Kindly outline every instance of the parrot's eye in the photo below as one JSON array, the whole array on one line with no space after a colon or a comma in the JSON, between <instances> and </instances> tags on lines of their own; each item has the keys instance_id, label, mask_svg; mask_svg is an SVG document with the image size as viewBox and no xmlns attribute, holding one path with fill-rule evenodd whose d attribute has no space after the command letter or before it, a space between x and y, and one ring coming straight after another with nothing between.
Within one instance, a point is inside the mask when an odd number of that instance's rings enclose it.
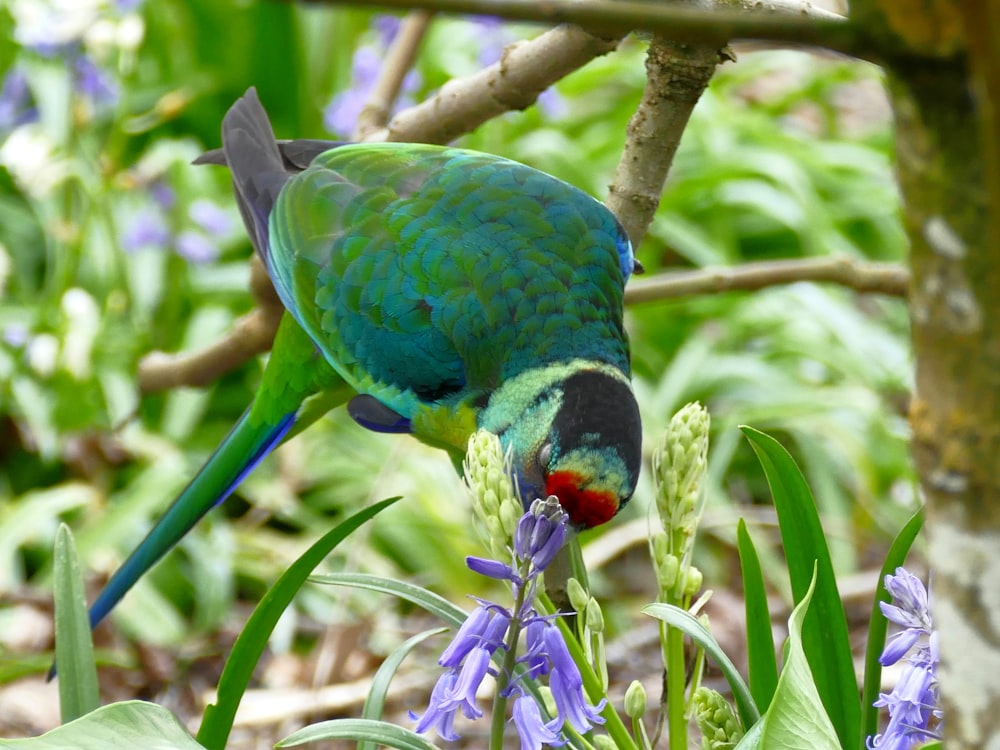
<instances>
[{"instance_id":1,"label":"parrot's eye","mask_svg":"<svg viewBox=\"0 0 1000 750\"><path fill-rule=\"evenodd\" d=\"M549 462L551 458L553 449L552 443L546 443L540 449L537 456L537 462L544 473L547 470Z\"/></svg>"}]
</instances>

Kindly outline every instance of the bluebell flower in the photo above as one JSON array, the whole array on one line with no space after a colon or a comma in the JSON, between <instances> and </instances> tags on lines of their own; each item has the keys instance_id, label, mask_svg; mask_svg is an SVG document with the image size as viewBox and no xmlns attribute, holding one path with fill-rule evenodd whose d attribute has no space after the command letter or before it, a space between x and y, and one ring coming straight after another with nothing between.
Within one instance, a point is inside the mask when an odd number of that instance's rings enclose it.
<instances>
[{"instance_id":1,"label":"bluebell flower","mask_svg":"<svg viewBox=\"0 0 1000 750\"><path fill-rule=\"evenodd\" d=\"M137 213L127 225L122 235L121 242L122 249L130 253L145 249L166 247L171 240L171 234L162 211L149 207Z\"/></svg>"},{"instance_id":2,"label":"bluebell flower","mask_svg":"<svg viewBox=\"0 0 1000 750\"><path fill-rule=\"evenodd\" d=\"M883 692L873 706L888 708L889 721L884 732L867 739L866 745L869 749L890 750L906 750L940 736L941 711L938 707L938 693L936 669L939 660L938 649L938 634L933 629L928 592L920 580L900 566L893 575L887 575L884 583L893 600L892 604L880 602L880 607L886 619L904 628L889 640L880 658L882 666L891 666L906 657L906 664L894 689L887 694ZM928 727L933 718L939 725L933 730Z\"/></svg>"},{"instance_id":3,"label":"bluebell flower","mask_svg":"<svg viewBox=\"0 0 1000 750\"><path fill-rule=\"evenodd\" d=\"M522 750L537 750L543 745L561 745L566 741L561 731L567 722L576 732L585 733L604 720L598 713L605 705L591 706L584 697L582 677L552 617L540 615L533 607L538 577L550 563L566 539L568 518L554 498L535 501L519 521L514 535L513 564L470 556L466 561L471 570L491 578L511 582L516 603L513 611L492 602L481 600L477 608L466 620L439 660L439 664L447 669L435 685L427 711L420 718L411 713L418 733L433 729L445 740L456 739L454 720L459 709L468 719L478 718L482 713L475 701L476 692L487 675L501 676L491 664L496 651L515 648L521 629L526 632L526 651L514 661L525 669L519 675L503 674L502 698L514 697L513 721L521 739ZM547 675L557 709L557 716L546 723L534 698L525 692L524 683Z\"/></svg>"},{"instance_id":4,"label":"bluebell flower","mask_svg":"<svg viewBox=\"0 0 1000 750\"><path fill-rule=\"evenodd\" d=\"M362 45L355 51L352 62L352 80L349 88L335 95L328 106L324 110L324 127L330 132L340 137L347 138L353 134L358 119L373 90L378 78L385 52L398 29L398 18L393 31L391 21L380 22L376 19L375 26L380 38L380 45ZM400 91L399 106L404 107L414 103L411 94L421 85L421 77L417 71L411 69L404 77ZM380 18L392 19L391 15Z\"/></svg>"},{"instance_id":5,"label":"bluebell flower","mask_svg":"<svg viewBox=\"0 0 1000 750\"><path fill-rule=\"evenodd\" d=\"M190 217L204 232L214 237L224 237L233 230L233 222L229 213L214 202L204 199L198 199L191 204L188 211Z\"/></svg>"},{"instance_id":6,"label":"bluebell flower","mask_svg":"<svg viewBox=\"0 0 1000 750\"><path fill-rule=\"evenodd\" d=\"M21 125L38 120L38 114L24 69L17 64L8 69L0 86L0 134L7 132Z\"/></svg>"},{"instance_id":7,"label":"bluebell flower","mask_svg":"<svg viewBox=\"0 0 1000 750\"><path fill-rule=\"evenodd\" d=\"M402 24L401 18L397 16L386 14L380 14L374 18L371 25L378 35L380 42L383 47L389 47L397 35Z\"/></svg>"},{"instance_id":8,"label":"bluebell flower","mask_svg":"<svg viewBox=\"0 0 1000 750\"><path fill-rule=\"evenodd\" d=\"M117 83L87 55L79 52L72 61L74 89L89 100L96 107L113 107L117 102L119 95Z\"/></svg>"},{"instance_id":9,"label":"bluebell flower","mask_svg":"<svg viewBox=\"0 0 1000 750\"><path fill-rule=\"evenodd\" d=\"M324 111L324 127L330 132L340 137L350 137L369 94L376 81L382 57L374 47L365 45L358 48L355 52L352 63L352 82L350 88L337 94Z\"/></svg>"},{"instance_id":10,"label":"bluebell flower","mask_svg":"<svg viewBox=\"0 0 1000 750\"><path fill-rule=\"evenodd\" d=\"M214 260L218 253L217 245L203 234L193 230L184 230L176 237L175 248L178 254L193 263L204 263Z\"/></svg>"},{"instance_id":11,"label":"bluebell flower","mask_svg":"<svg viewBox=\"0 0 1000 750\"><path fill-rule=\"evenodd\" d=\"M559 746L565 744L566 740L560 735L559 730L556 726L558 720L544 722L535 699L521 693L514 702L513 711L513 720L521 741L521 750L540 750L542 745Z\"/></svg>"}]
</instances>

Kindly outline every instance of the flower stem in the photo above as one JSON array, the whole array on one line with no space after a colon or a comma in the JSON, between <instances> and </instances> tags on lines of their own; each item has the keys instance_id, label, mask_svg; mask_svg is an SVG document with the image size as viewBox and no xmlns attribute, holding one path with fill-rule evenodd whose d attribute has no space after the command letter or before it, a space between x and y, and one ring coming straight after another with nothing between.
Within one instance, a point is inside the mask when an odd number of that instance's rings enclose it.
<instances>
[{"instance_id":1,"label":"flower stem","mask_svg":"<svg viewBox=\"0 0 1000 750\"><path fill-rule=\"evenodd\" d=\"M668 626L666 630L667 646L667 692L669 748L687 748L687 720L685 716L685 694L684 633L676 628Z\"/></svg>"},{"instance_id":2,"label":"flower stem","mask_svg":"<svg viewBox=\"0 0 1000 750\"><path fill-rule=\"evenodd\" d=\"M512 618L506 645L506 650L503 662L496 679L496 687L493 702L490 733L490 750L502 750L506 717L507 694L505 694L516 664L516 654L517 644L521 628L521 618L516 614L521 612L526 596L526 590L531 587L529 585L515 586L516 594L513 612L516 616ZM527 570L522 570L522 575Z\"/></svg>"}]
</instances>

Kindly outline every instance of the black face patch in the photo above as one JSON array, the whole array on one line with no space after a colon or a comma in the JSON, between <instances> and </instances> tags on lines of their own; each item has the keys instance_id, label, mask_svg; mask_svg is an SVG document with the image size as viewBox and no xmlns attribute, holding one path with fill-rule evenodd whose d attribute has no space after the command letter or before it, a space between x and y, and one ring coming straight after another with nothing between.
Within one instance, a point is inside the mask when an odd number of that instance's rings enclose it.
<instances>
[{"instance_id":1,"label":"black face patch","mask_svg":"<svg viewBox=\"0 0 1000 750\"><path fill-rule=\"evenodd\" d=\"M641 422L638 407L631 389L621 381L600 371L584 370L573 375L562 383L563 401L553 423L553 431L558 437L558 450L564 454L578 447L608 448L616 451L626 466L633 488L637 480L641 464Z\"/></svg>"}]
</instances>

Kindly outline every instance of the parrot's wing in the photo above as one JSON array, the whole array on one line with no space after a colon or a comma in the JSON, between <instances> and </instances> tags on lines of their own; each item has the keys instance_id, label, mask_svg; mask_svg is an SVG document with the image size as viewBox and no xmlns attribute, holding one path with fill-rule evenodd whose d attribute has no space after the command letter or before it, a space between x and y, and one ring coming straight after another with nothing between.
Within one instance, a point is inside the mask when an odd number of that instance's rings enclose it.
<instances>
[{"instance_id":1,"label":"parrot's wing","mask_svg":"<svg viewBox=\"0 0 1000 750\"><path fill-rule=\"evenodd\" d=\"M620 320L625 271L621 255L632 251L617 221L600 203L577 189L525 166L495 156L437 146L391 143L351 144L317 155L307 169L285 183L270 215L269 268L281 299L342 375L361 392L371 394L405 418L421 403L434 402L456 393L489 391L509 375L544 362L588 357L628 370L628 352Z\"/></svg>"}]
</instances>

